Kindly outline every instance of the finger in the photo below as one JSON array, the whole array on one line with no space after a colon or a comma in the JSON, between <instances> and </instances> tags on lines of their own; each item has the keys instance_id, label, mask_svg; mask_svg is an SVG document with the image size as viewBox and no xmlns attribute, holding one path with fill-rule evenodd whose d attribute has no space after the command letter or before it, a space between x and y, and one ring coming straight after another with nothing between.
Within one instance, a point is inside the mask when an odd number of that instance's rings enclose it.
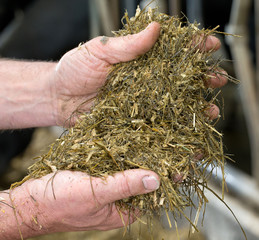
<instances>
[{"instance_id":1,"label":"finger","mask_svg":"<svg viewBox=\"0 0 259 240\"><path fill-rule=\"evenodd\" d=\"M175 173L173 176L173 182L176 183L181 183L184 179L184 174L180 173Z\"/></svg>"},{"instance_id":2,"label":"finger","mask_svg":"<svg viewBox=\"0 0 259 240\"><path fill-rule=\"evenodd\" d=\"M146 29L136 34L119 37L110 37L112 38L104 37L98 37L86 43L85 46L89 52L98 58L104 60L110 64L114 64L120 62L124 62L129 61L147 52L155 43L159 36L160 32L160 26L158 22L153 22L148 25Z\"/></svg>"},{"instance_id":3,"label":"finger","mask_svg":"<svg viewBox=\"0 0 259 240\"><path fill-rule=\"evenodd\" d=\"M145 194L154 191L158 189L160 184L158 175L151 171L144 170L140 169L136 169L134 170L129 170L115 174L114 176L110 176L105 180L98 178L93 179L93 184L94 194L99 204L104 205L115 202L115 201L142 194Z\"/></svg>"},{"instance_id":4,"label":"finger","mask_svg":"<svg viewBox=\"0 0 259 240\"><path fill-rule=\"evenodd\" d=\"M203 159L204 157L204 152L201 150L200 150L196 152L193 157L194 161L199 161Z\"/></svg>"},{"instance_id":5,"label":"finger","mask_svg":"<svg viewBox=\"0 0 259 240\"><path fill-rule=\"evenodd\" d=\"M216 51L221 47L221 43L219 39L217 37L210 35L208 36L199 36L195 38L193 45L195 46L202 51L207 51L205 52L212 51Z\"/></svg>"},{"instance_id":6,"label":"finger","mask_svg":"<svg viewBox=\"0 0 259 240\"><path fill-rule=\"evenodd\" d=\"M205 115L206 115L212 120L213 120L219 117L220 110L219 109L216 105L212 104L211 103L210 108L205 111Z\"/></svg>"},{"instance_id":7,"label":"finger","mask_svg":"<svg viewBox=\"0 0 259 240\"><path fill-rule=\"evenodd\" d=\"M104 212L108 212L109 213L108 215L106 214L108 217L105 222L105 224L101 224L95 228L97 229L95 230L100 230L104 231L113 229L118 228L125 227L131 224L139 218L141 217L141 212L136 209L125 210L121 209L118 212L118 206L115 205L117 204L110 204L105 206Z\"/></svg>"},{"instance_id":8,"label":"finger","mask_svg":"<svg viewBox=\"0 0 259 240\"><path fill-rule=\"evenodd\" d=\"M205 81L205 85L208 87L213 88L221 87L225 85L228 81L227 74L227 72L223 70L218 70L217 72L209 73L210 78Z\"/></svg>"},{"instance_id":9,"label":"finger","mask_svg":"<svg viewBox=\"0 0 259 240\"><path fill-rule=\"evenodd\" d=\"M204 50L207 51L216 51L221 47L221 43L219 39L216 37L211 35L207 37L205 42L205 46Z\"/></svg>"}]
</instances>

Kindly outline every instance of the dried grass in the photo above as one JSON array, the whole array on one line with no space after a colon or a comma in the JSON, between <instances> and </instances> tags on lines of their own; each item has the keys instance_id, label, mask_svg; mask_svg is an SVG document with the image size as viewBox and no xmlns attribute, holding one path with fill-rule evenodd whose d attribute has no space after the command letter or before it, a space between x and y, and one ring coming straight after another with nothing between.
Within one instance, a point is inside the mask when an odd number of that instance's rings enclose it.
<instances>
[{"instance_id":1,"label":"dried grass","mask_svg":"<svg viewBox=\"0 0 259 240\"><path fill-rule=\"evenodd\" d=\"M214 127L215 123L208 116L207 112L213 102L217 102L216 97L212 97L214 90L207 88L205 83L210 77L211 73L223 74L218 71L219 61L212 61L212 50L208 52L202 50L197 46L204 46L207 36L215 34L216 30L199 29L198 24L184 23L180 19L159 13L154 8L144 12L138 9L135 17L129 19L126 13L123 19L124 28L114 33L116 37L141 32L150 22L155 21L161 23L161 31L159 39L150 51L134 60L114 65L110 71L106 85L100 90L90 113L82 113L76 125L52 144L48 153L38 157L38 161L29 168L29 174L26 178L38 178L47 174L61 170L83 171L94 177L105 177L120 171L139 168L152 170L161 177L161 187L153 193L128 198L117 202L120 209L128 209L137 208L149 216L162 211L171 212L176 216L183 214L184 208L193 207L200 211L202 207L207 201L204 191L211 174L206 171L207 167L220 167L224 173L225 156L223 151L222 136ZM192 201L194 194L198 199L198 207ZM189 219L195 228L196 223Z\"/></svg>"}]
</instances>

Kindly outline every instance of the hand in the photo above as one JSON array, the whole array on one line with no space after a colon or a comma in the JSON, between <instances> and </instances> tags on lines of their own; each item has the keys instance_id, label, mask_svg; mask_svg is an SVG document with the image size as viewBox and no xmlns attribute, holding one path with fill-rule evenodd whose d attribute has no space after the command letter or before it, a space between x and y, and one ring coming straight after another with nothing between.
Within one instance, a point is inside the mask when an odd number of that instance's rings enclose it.
<instances>
[{"instance_id":1,"label":"hand","mask_svg":"<svg viewBox=\"0 0 259 240\"><path fill-rule=\"evenodd\" d=\"M99 88L103 86L106 80L107 75L111 65L121 62L129 61L145 53L155 44L160 32L160 25L154 21L143 31L137 34L114 38L100 37L95 38L77 48L70 51L63 56L57 65L53 83L52 84L52 90L54 98L54 110L57 124L63 125L75 110L80 106L80 111L89 111L95 97ZM212 36L209 36L206 41L205 47L203 45L199 48L204 48L205 51L216 50L220 47L220 43L218 39ZM223 86L228 80L222 75L214 75L208 83L208 86L215 87ZM213 105L209 114L212 119L217 117L219 113L219 109ZM66 123L74 124L76 119L71 119L73 120Z\"/></svg>"},{"instance_id":2,"label":"hand","mask_svg":"<svg viewBox=\"0 0 259 240\"><path fill-rule=\"evenodd\" d=\"M146 194L159 188L159 177L153 172L139 169L137 170L129 170L109 176L105 179L90 177L86 174L81 172L63 171L58 171L55 176L53 173L37 179L32 179L26 182L19 187L15 188L11 194L17 211L23 220L22 226L28 226L28 229L21 229L24 237L29 237L36 235L67 231L100 230L107 230L122 227L123 223L120 215L117 210L114 202L118 200L141 194ZM129 216L127 212L122 213L125 224L129 225ZM135 219L131 211L130 218L131 224ZM139 214L136 210L135 214Z\"/></svg>"},{"instance_id":3,"label":"hand","mask_svg":"<svg viewBox=\"0 0 259 240\"><path fill-rule=\"evenodd\" d=\"M63 124L70 116L77 107L84 102L86 102L81 110L89 111L90 108L97 93L98 89L104 85L109 69L112 64L129 61L146 52L153 46L159 35L160 25L157 23L152 23L143 31L138 34L115 38L98 37L70 51L63 56L57 65L53 89L56 97L57 121L58 124Z\"/></svg>"}]
</instances>

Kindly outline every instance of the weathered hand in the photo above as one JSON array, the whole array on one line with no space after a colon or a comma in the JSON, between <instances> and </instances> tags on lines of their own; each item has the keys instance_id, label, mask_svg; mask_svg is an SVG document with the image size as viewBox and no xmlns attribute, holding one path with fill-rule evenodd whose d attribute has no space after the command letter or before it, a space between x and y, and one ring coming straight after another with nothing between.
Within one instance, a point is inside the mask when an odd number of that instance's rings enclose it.
<instances>
[{"instance_id":1,"label":"weathered hand","mask_svg":"<svg viewBox=\"0 0 259 240\"><path fill-rule=\"evenodd\" d=\"M160 32L160 25L154 21L143 31L137 34L114 38L100 37L95 38L88 42L70 51L63 56L57 65L53 83L52 84L52 90L54 98L54 110L56 117L56 122L60 125L64 125L66 121L76 109L80 106L80 110L85 111L89 111L95 97L98 91L98 89L104 85L109 70L112 64L129 61L146 52L155 44ZM216 50L220 47L220 43L218 39L210 35L207 39L205 46L200 46L200 48L205 48L204 51ZM225 84L227 80L223 75L217 75L208 82L208 85L212 87L219 87ZM211 118L216 118L219 112L217 107L213 106L211 113ZM72 119L72 122L66 122L73 124L75 119Z\"/></svg>"},{"instance_id":2,"label":"weathered hand","mask_svg":"<svg viewBox=\"0 0 259 240\"><path fill-rule=\"evenodd\" d=\"M160 27L158 23L152 23L143 31L138 34L115 38L102 37L98 37L70 51L63 56L57 65L55 77L54 93L57 98L56 106L57 110L57 122L60 124L64 124L64 122L78 106L84 102L87 102L82 106L81 110L89 111L92 103L92 99L96 96L98 89L104 85L109 69L112 64L129 61L146 52L153 46L159 35L159 31Z\"/></svg>"},{"instance_id":3,"label":"weathered hand","mask_svg":"<svg viewBox=\"0 0 259 240\"><path fill-rule=\"evenodd\" d=\"M154 172L138 169L134 170L129 170L115 174L114 176L109 176L105 179L90 177L86 174L81 172L64 171L60 171L55 174L49 174L38 179L32 179L26 182L19 187L14 189L11 194L18 216L18 221L22 220L21 231L24 237L64 231L104 230L112 229L121 227L125 224L129 224L129 214L124 212L121 216L115 206L115 201L129 197L154 191L159 187L159 178ZM134 216L131 211L130 218L130 224L135 220ZM124 223L121 218L123 215ZM139 214L136 210L135 214Z\"/></svg>"}]
</instances>

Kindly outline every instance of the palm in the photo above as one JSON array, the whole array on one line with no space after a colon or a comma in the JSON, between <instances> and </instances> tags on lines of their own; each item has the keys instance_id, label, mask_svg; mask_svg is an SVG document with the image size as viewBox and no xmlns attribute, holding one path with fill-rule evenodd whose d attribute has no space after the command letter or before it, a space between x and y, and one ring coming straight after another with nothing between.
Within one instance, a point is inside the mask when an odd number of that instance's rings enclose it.
<instances>
[{"instance_id":1,"label":"palm","mask_svg":"<svg viewBox=\"0 0 259 240\"><path fill-rule=\"evenodd\" d=\"M57 67L55 87L57 99L57 104L59 111L59 115L63 116L61 120L62 121L66 120L71 114L75 110L80 106L82 111L89 111L92 104L92 100L96 95L99 88L102 87L105 81L110 64L103 60L97 58L87 50L85 44L84 46L74 49L64 55ZM81 104L85 102L82 106Z\"/></svg>"}]
</instances>

